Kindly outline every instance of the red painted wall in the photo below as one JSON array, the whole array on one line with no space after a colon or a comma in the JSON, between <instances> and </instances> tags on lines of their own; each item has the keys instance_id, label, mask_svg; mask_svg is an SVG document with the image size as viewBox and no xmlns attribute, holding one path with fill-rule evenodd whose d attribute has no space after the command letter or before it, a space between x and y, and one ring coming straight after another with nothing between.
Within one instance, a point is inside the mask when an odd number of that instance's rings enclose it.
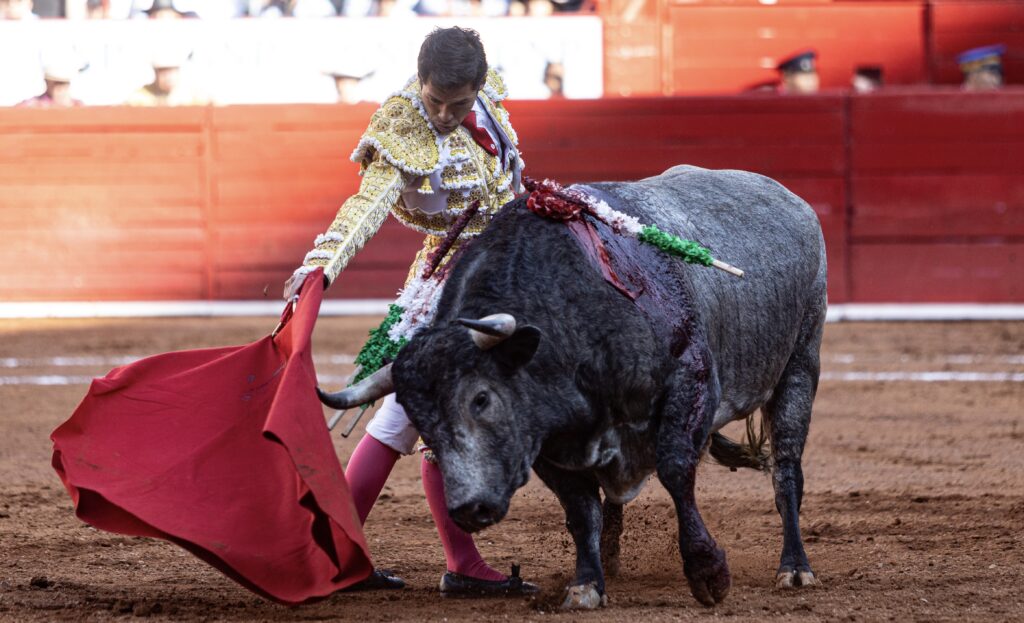
<instances>
[{"instance_id":1,"label":"red painted wall","mask_svg":"<svg viewBox=\"0 0 1024 623\"><path fill-rule=\"evenodd\" d=\"M817 67L823 89L848 87L857 65L882 66L888 85L926 83L923 17L924 7L920 2L887 2L883 1L805 5L748 6L675 4L669 9L667 59L671 94L735 93L777 77L775 65L799 50L813 48L818 52Z\"/></svg>"},{"instance_id":2,"label":"red painted wall","mask_svg":"<svg viewBox=\"0 0 1024 623\"><path fill-rule=\"evenodd\" d=\"M831 301L1024 301L1024 170L1018 160L1024 149L1024 89L976 96L951 90L859 96L840 94L805 97L751 95L734 97L541 102L511 102L512 119L519 132L529 175L570 182L644 177L679 163L754 170L778 179L812 204L821 219L829 251ZM173 109L0 110L0 299L11 300L277 299L283 282L358 183L356 168L347 158L374 107L364 106L267 106ZM400 286L422 237L391 221L354 261L329 294L333 297L390 298Z\"/></svg>"},{"instance_id":3,"label":"red painted wall","mask_svg":"<svg viewBox=\"0 0 1024 623\"><path fill-rule=\"evenodd\" d=\"M851 143L850 296L852 300L908 302L971 301L1024 301L1024 133L1024 90L1018 89L1009 92L969 94L956 91L882 95L852 98L850 111Z\"/></svg>"},{"instance_id":4,"label":"red painted wall","mask_svg":"<svg viewBox=\"0 0 1024 623\"><path fill-rule=\"evenodd\" d=\"M864 65L882 66L887 85L960 84L961 76L955 56L968 49L1002 42L1008 49L1003 63L1008 84L1024 84L1024 0L776 0L770 3L753 0L603 0L598 8L604 22L605 72L605 93L607 97L738 93L755 84L776 79L776 62L799 50L812 47L819 52L818 64L823 88L846 88L856 67Z\"/></svg>"}]
</instances>

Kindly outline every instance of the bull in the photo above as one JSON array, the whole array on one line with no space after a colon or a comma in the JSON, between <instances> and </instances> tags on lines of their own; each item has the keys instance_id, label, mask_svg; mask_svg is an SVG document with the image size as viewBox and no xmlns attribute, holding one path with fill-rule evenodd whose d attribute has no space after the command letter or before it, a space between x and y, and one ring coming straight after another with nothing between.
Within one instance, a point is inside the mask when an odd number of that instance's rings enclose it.
<instances>
[{"instance_id":1,"label":"bull","mask_svg":"<svg viewBox=\"0 0 1024 623\"><path fill-rule=\"evenodd\" d=\"M803 487L801 462L819 376L819 352L826 311L826 260L821 228L810 206L776 182L754 173L678 166L658 176L635 182L593 184L582 188L618 210L677 235L698 240L720 257L747 270L744 279L685 263L598 224L597 231L623 280L638 293L635 302L609 283L564 225L530 214L521 198L509 203L459 260L444 288L434 321L406 345L392 364L357 387L320 397L340 409L392 391L435 454L444 477L448 513L461 528L472 533L501 521L515 491L526 483L532 469L560 500L576 550L576 571L563 607L592 608L606 604L604 564L615 569L623 505L635 497L653 472L674 500L683 573L693 596L708 607L724 600L732 584L725 554L706 529L695 500L695 471L705 450L732 467L751 462L719 429L760 409L770 440L770 467L784 538L776 581L781 588L817 584L801 540L799 518Z\"/></svg>"}]
</instances>

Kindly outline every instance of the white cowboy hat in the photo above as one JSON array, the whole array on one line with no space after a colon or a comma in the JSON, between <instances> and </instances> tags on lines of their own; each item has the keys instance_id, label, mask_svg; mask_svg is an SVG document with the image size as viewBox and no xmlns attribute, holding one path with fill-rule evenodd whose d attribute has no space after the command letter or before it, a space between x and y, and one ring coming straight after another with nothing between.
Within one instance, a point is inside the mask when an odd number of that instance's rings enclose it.
<instances>
[{"instance_id":1,"label":"white cowboy hat","mask_svg":"<svg viewBox=\"0 0 1024 623\"><path fill-rule=\"evenodd\" d=\"M151 65L154 69L171 68L178 68L185 64L190 56L189 52L169 47L164 47L156 50L151 56Z\"/></svg>"},{"instance_id":2,"label":"white cowboy hat","mask_svg":"<svg viewBox=\"0 0 1024 623\"><path fill-rule=\"evenodd\" d=\"M53 58L46 62L43 67L43 73L44 79L51 82L70 83L78 74L82 69L82 63L78 62L74 59L69 57Z\"/></svg>"},{"instance_id":3,"label":"white cowboy hat","mask_svg":"<svg viewBox=\"0 0 1024 623\"><path fill-rule=\"evenodd\" d=\"M376 71L364 62L343 56L339 56L336 60L325 66L322 72L323 74L334 77L346 77L361 80L368 77Z\"/></svg>"}]
</instances>

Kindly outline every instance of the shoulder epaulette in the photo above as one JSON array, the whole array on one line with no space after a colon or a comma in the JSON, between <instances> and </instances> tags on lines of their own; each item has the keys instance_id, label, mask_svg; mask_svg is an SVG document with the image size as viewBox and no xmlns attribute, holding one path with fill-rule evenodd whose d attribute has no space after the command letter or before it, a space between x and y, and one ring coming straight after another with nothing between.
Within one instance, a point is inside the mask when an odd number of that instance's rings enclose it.
<instances>
[{"instance_id":1,"label":"shoulder epaulette","mask_svg":"<svg viewBox=\"0 0 1024 623\"><path fill-rule=\"evenodd\" d=\"M370 158L375 151L394 166L407 173L415 175L427 175L437 169L439 158L437 135L429 126L427 120L410 99L400 92L388 99L372 116L368 127L351 156L352 161L361 163Z\"/></svg>"}]
</instances>

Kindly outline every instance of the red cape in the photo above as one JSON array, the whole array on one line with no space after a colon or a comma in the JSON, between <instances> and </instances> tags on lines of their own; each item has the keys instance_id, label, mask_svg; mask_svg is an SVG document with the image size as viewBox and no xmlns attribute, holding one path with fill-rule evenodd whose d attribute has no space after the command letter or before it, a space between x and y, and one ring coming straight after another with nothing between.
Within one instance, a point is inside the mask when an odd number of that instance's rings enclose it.
<instances>
[{"instance_id":1,"label":"red cape","mask_svg":"<svg viewBox=\"0 0 1024 623\"><path fill-rule=\"evenodd\" d=\"M75 413L51 435L54 444L53 465L72 498L78 518L98 528L122 534L162 538L178 544L250 590L281 603L296 604L330 595L367 577L372 568L369 551L315 391L316 379L309 342L322 300L322 271L309 274L294 313L286 308L281 332L248 345L160 354L114 370L102 379L95 379Z\"/></svg>"}]
</instances>

